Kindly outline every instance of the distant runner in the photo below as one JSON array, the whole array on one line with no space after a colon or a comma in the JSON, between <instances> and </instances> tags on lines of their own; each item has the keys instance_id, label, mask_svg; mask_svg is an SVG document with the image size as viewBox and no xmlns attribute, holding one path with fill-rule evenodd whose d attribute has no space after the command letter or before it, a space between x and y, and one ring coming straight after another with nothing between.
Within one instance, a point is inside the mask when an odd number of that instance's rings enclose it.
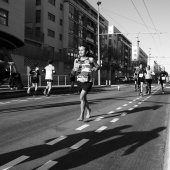
<instances>
[{"instance_id":1,"label":"distant runner","mask_svg":"<svg viewBox=\"0 0 170 170\"><path fill-rule=\"evenodd\" d=\"M163 93L165 92L166 78L168 77L168 73L166 72L164 67L161 68L160 76L160 80L159 78L162 90L162 94Z\"/></svg>"},{"instance_id":2,"label":"distant runner","mask_svg":"<svg viewBox=\"0 0 170 170\"><path fill-rule=\"evenodd\" d=\"M146 70L144 70L142 63L141 63L139 67L138 77L139 85L140 83L140 88L139 95L143 96L143 87L145 80Z\"/></svg>"}]
</instances>

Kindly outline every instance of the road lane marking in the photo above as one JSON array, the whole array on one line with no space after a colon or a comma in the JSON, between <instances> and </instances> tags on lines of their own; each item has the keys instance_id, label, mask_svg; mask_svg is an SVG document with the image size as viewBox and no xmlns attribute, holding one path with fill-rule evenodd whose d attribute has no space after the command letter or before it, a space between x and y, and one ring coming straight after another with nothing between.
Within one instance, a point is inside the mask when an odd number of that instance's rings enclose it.
<instances>
[{"instance_id":1,"label":"road lane marking","mask_svg":"<svg viewBox=\"0 0 170 170\"><path fill-rule=\"evenodd\" d=\"M16 100L10 100L13 101L19 101L20 99Z\"/></svg>"},{"instance_id":2,"label":"road lane marking","mask_svg":"<svg viewBox=\"0 0 170 170\"><path fill-rule=\"evenodd\" d=\"M34 98L36 100L41 99L43 98Z\"/></svg>"},{"instance_id":3,"label":"road lane marking","mask_svg":"<svg viewBox=\"0 0 170 170\"><path fill-rule=\"evenodd\" d=\"M136 99L132 100L135 101L136 101Z\"/></svg>"},{"instance_id":4,"label":"road lane marking","mask_svg":"<svg viewBox=\"0 0 170 170\"><path fill-rule=\"evenodd\" d=\"M77 149L89 141L89 139L83 139L69 148L73 149Z\"/></svg>"},{"instance_id":5,"label":"road lane marking","mask_svg":"<svg viewBox=\"0 0 170 170\"><path fill-rule=\"evenodd\" d=\"M130 108L127 110L131 110L130 111L134 109L135 108Z\"/></svg>"},{"instance_id":6,"label":"road lane marking","mask_svg":"<svg viewBox=\"0 0 170 170\"><path fill-rule=\"evenodd\" d=\"M54 140L47 143L45 144L49 145L53 145L67 138L67 136L60 136L59 138L55 139Z\"/></svg>"},{"instance_id":7,"label":"road lane marking","mask_svg":"<svg viewBox=\"0 0 170 170\"><path fill-rule=\"evenodd\" d=\"M134 105L133 107L138 107L138 105Z\"/></svg>"},{"instance_id":8,"label":"road lane marking","mask_svg":"<svg viewBox=\"0 0 170 170\"><path fill-rule=\"evenodd\" d=\"M142 102L137 103L140 104L142 104Z\"/></svg>"},{"instance_id":9,"label":"road lane marking","mask_svg":"<svg viewBox=\"0 0 170 170\"><path fill-rule=\"evenodd\" d=\"M108 128L106 127L108 126L103 126L101 127L95 131L95 132L99 133Z\"/></svg>"},{"instance_id":10,"label":"road lane marking","mask_svg":"<svg viewBox=\"0 0 170 170\"><path fill-rule=\"evenodd\" d=\"M139 100L139 98L135 98L138 100Z\"/></svg>"},{"instance_id":11,"label":"road lane marking","mask_svg":"<svg viewBox=\"0 0 170 170\"><path fill-rule=\"evenodd\" d=\"M0 167L0 170L5 170L9 169L14 166L25 160L29 158L29 156L24 156L24 155L20 157L4 165Z\"/></svg>"},{"instance_id":12,"label":"road lane marking","mask_svg":"<svg viewBox=\"0 0 170 170\"><path fill-rule=\"evenodd\" d=\"M131 103L133 102L128 102Z\"/></svg>"},{"instance_id":13,"label":"road lane marking","mask_svg":"<svg viewBox=\"0 0 170 170\"><path fill-rule=\"evenodd\" d=\"M19 100L19 102L25 102L29 100L27 100Z\"/></svg>"},{"instance_id":14,"label":"road lane marking","mask_svg":"<svg viewBox=\"0 0 170 170\"><path fill-rule=\"evenodd\" d=\"M94 120L95 121L99 121L105 117L99 117Z\"/></svg>"},{"instance_id":15,"label":"road lane marking","mask_svg":"<svg viewBox=\"0 0 170 170\"><path fill-rule=\"evenodd\" d=\"M81 126L76 129L77 130L81 130L89 126L89 124L85 124Z\"/></svg>"},{"instance_id":16,"label":"road lane marking","mask_svg":"<svg viewBox=\"0 0 170 170\"><path fill-rule=\"evenodd\" d=\"M115 112L116 111L111 111L106 114L111 114Z\"/></svg>"},{"instance_id":17,"label":"road lane marking","mask_svg":"<svg viewBox=\"0 0 170 170\"><path fill-rule=\"evenodd\" d=\"M43 165L37 169L35 170L47 170L54 166L54 165L58 163L58 162L50 160Z\"/></svg>"},{"instance_id":18,"label":"road lane marking","mask_svg":"<svg viewBox=\"0 0 170 170\"><path fill-rule=\"evenodd\" d=\"M120 119L118 118L114 118L114 119L109 122L111 122L115 123L116 122Z\"/></svg>"},{"instance_id":19,"label":"road lane marking","mask_svg":"<svg viewBox=\"0 0 170 170\"><path fill-rule=\"evenodd\" d=\"M122 108L122 107L118 107L117 110L123 109Z\"/></svg>"},{"instance_id":20,"label":"road lane marking","mask_svg":"<svg viewBox=\"0 0 170 170\"><path fill-rule=\"evenodd\" d=\"M122 116L126 116L128 114L125 112L120 115Z\"/></svg>"},{"instance_id":21,"label":"road lane marking","mask_svg":"<svg viewBox=\"0 0 170 170\"><path fill-rule=\"evenodd\" d=\"M125 104L122 106L127 106L129 104Z\"/></svg>"}]
</instances>

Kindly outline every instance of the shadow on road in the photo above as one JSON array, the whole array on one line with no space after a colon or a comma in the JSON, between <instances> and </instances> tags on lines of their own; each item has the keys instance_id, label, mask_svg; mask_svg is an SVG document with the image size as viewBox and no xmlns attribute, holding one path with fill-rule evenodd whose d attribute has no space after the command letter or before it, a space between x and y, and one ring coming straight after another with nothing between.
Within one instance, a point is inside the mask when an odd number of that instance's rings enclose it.
<instances>
[{"instance_id":1,"label":"shadow on road","mask_svg":"<svg viewBox=\"0 0 170 170\"><path fill-rule=\"evenodd\" d=\"M101 133L95 133L94 131L90 131L81 133L68 135L67 138L60 142L55 145L51 146L45 144L31 147L7 153L1 154L0 159L1 160L0 165L1 166L23 155L30 156L30 158L24 162L22 162L24 167L24 163L28 165L29 163L31 166L31 161L50 155L55 154L56 161L59 162L52 169L56 170L57 169L61 169L59 170L74 168L84 165L92 161L107 155L112 154L114 158L114 153L120 149L124 148L124 152L121 156L125 156L133 153L140 147L149 142L159 137L161 132L167 128L165 127L159 127L149 131L132 131L133 126L129 125L124 126L118 127L111 129L106 130ZM87 143L80 148L75 150L70 149L71 146L83 139L91 139ZM60 157L57 152L63 149L67 149L67 154L66 152L63 156L60 151ZM44 142L46 143L50 141L50 140ZM157 147L156 145L152 147Z\"/></svg>"}]
</instances>

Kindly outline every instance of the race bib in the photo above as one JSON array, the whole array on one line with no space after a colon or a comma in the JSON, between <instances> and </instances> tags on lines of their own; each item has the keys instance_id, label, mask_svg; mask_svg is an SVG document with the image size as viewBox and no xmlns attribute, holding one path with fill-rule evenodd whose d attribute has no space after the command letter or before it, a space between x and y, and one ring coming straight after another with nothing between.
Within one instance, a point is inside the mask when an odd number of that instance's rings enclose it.
<instances>
[{"instance_id":1,"label":"race bib","mask_svg":"<svg viewBox=\"0 0 170 170\"><path fill-rule=\"evenodd\" d=\"M77 81L84 82L88 82L88 76L83 75L85 76L80 75L78 76L77 77Z\"/></svg>"},{"instance_id":2,"label":"race bib","mask_svg":"<svg viewBox=\"0 0 170 170\"><path fill-rule=\"evenodd\" d=\"M165 80L165 77L162 77L162 80Z\"/></svg>"},{"instance_id":3,"label":"race bib","mask_svg":"<svg viewBox=\"0 0 170 170\"><path fill-rule=\"evenodd\" d=\"M82 66L81 71L86 72L90 72L91 71L91 67L90 64L82 64Z\"/></svg>"},{"instance_id":4,"label":"race bib","mask_svg":"<svg viewBox=\"0 0 170 170\"><path fill-rule=\"evenodd\" d=\"M143 76L143 74L139 74L139 77L142 78Z\"/></svg>"}]
</instances>

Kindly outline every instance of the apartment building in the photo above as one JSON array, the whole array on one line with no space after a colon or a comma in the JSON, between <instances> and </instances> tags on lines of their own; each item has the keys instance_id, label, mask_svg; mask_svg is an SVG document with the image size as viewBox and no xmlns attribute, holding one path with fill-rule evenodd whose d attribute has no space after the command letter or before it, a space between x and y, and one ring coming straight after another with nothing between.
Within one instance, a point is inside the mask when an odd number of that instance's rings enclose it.
<instances>
[{"instance_id":1,"label":"apartment building","mask_svg":"<svg viewBox=\"0 0 170 170\"><path fill-rule=\"evenodd\" d=\"M115 79L115 77L125 76L129 76L130 75L131 67L131 62L132 44L128 39L127 37L122 34L121 33L115 26L110 27L114 30L111 31L116 34L109 34L109 50L110 54L108 55L112 56L110 58L111 64L113 63L114 65L112 68L112 79ZM115 64L121 66L121 68L117 69L115 66Z\"/></svg>"},{"instance_id":2,"label":"apartment building","mask_svg":"<svg viewBox=\"0 0 170 170\"><path fill-rule=\"evenodd\" d=\"M16 66L18 66L16 61L18 60L18 57L14 55L12 56L10 52L10 51L18 48L22 46L24 46L24 37L25 17L25 0L0 0L0 57L1 63L5 61L6 62L13 62L13 60L16 64Z\"/></svg>"}]
</instances>

